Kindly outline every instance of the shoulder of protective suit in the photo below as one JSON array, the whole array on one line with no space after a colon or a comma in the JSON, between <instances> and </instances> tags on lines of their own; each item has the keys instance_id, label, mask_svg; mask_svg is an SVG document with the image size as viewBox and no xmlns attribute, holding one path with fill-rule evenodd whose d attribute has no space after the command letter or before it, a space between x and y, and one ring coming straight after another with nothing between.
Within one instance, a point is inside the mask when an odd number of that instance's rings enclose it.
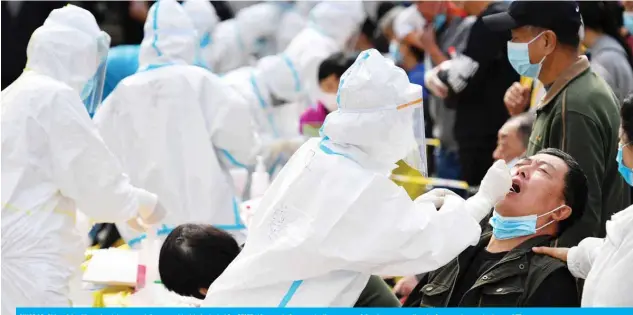
<instances>
[{"instance_id":1,"label":"shoulder of protective suit","mask_svg":"<svg viewBox=\"0 0 633 315\"><path fill-rule=\"evenodd\" d=\"M57 99L62 99L70 101L79 100L78 92L65 83L48 77L46 76L36 75L31 77L28 83L23 83L21 87L25 93L28 93L43 100L46 99L50 100ZM43 105L53 105L57 102L42 102Z\"/></svg>"}]
</instances>

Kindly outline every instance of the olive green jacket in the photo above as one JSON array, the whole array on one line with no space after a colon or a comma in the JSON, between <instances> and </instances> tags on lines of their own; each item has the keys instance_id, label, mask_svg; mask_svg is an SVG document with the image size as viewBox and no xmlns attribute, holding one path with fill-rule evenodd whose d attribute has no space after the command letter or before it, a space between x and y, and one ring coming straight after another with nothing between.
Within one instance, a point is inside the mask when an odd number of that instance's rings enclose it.
<instances>
[{"instance_id":1,"label":"olive green jacket","mask_svg":"<svg viewBox=\"0 0 633 315\"><path fill-rule=\"evenodd\" d=\"M618 135L620 121L619 110L619 101L606 82L590 69L590 65L586 57L582 56L575 63L562 73L550 87L537 108L537 117L531 133L527 152L528 157L545 148L557 148L566 152L576 159L587 176L589 193L586 208L580 222L571 227L560 236L558 245L568 247L576 245L585 237L605 237L605 224L612 214L625 208L629 203L629 191L618 172L616 157L619 142Z\"/></svg>"}]
</instances>

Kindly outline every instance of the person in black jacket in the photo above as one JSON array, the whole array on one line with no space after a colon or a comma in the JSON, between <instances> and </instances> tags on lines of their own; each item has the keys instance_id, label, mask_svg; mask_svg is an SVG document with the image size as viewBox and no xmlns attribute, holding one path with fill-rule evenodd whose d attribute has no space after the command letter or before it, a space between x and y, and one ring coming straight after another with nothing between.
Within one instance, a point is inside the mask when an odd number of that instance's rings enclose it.
<instances>
[{"instance_id":1,"label":"person in black jacket","mask_svg":"<svg viewBox=\"0 0 633 315\"><path fill-rule=\"evenodd\" d=\"M520 160L513 169L512 190L496 207L491 219L492 232L483 235L479 244L468 248L449 264L437 270L420 276L421 280L406 301L405 306L513 307L518 306L579 306L580 302L575 280L563 262L550 256L534 254L532 248L546 244L556 246L555 238L582 217L587 200L587 179L579 165L571 156L558 149L545 149L533 156Z\"/></svg>"},{"instance_id":2,"label":"person in black jacket","mask_svg":"<svg viewBox=\"0 0 633 315\"><path fill-rule=\"evenodd\" d=\"M510 32L495 33L485 26L482 20L484 16L507 11L509 5L505 2L487 1L464 1L463 8L470 16L476 16L476 20L472 26L466 47L462 54L452 56L451 60L445 61L427 73L426 86L434 95L444 98L446 107L455 109L454 135L458 145L462 179L472 186L477 186L493 162L492 154L496 146L496 136L498 131L509 117L503 101L504 93L512 83L519 80L519 76L513 69L507 60L506 45Z\"/></svg>"}]
</instances>

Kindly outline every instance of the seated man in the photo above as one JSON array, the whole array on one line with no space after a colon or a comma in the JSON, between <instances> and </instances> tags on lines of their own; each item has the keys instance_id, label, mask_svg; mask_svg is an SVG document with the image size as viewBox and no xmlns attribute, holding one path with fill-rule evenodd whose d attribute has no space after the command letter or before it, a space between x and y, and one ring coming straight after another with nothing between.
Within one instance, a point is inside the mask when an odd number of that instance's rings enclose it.
<instances>
[{"instance_id":1,"label":"seated man","mask_svg":"<svg viewBox=\"0 0 633 315\"><path fill-rule=\"evenodd\" d=\"M490 222L494 232L483 235L478 245L466 249L459 257L440 269L423 275L421 280L406 301L405 306L491 307L496 306L579 306L579 299L575 280L562 261L543 255L533 254L532 248L536 246L556 246L554 238L582 217L587 199L587 179L577 163L571 156L557 149L545 149L531 157L520 160L513 168L513 185L510 193L497 204Z\"/></svg>"},{"instance_id":2,"label":"seated man","mask_svg":"<svg viewBox=\"0 0 633 315\"><path fill-rule=\"evenodd\" d=\"M501 128L498 133L497 147L493 153L493 158L496 160L504 159L510 168L517 163L517 161L525 156L530 135L535 118L535 114L527 112L510 118Z\"/></svg>"},{"instance_id":3,"label":"seated man","mask_svg":"<svg viewBox=\"0 0 633 315\"><path fill-rule=\"evenodd\" d=\"M201 300L205 298L209 287L235 258L241 250L235 239L226 232L210 225L200 224L184 224L177 227L168 235L161 248L159 258L159 272L161 281L166 288L182 296L190 296ZM400 303L392 293L387 285L380 277L372 276L360 296L356 304L357 307L399 307Z\"/></svg>"}]
</instances>

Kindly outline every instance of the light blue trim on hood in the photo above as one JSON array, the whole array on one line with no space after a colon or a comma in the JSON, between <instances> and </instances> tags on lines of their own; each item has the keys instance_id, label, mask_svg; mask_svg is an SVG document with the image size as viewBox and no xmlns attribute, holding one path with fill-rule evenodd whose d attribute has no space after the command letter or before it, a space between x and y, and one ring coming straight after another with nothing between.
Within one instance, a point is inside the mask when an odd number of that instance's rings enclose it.
<instances>
[{"instance_id":1,"label":"light blue trim on hood","mask_svg":"<svg viewBox=\"0 0 633 315\"><path fill-rule=\"evenodd\" d=\"M152 29L154 33L153 37L152 46L156 52L159 57L162 56L162 52L160 50L157 45L158 39L158 31L157 33L158 28L157 24L158 17L158 13L160 2L160 0L156 2L156 5L153 14L153 20Z\"/></svg>"},{"instance_id":2,"label":"light blue trim on hood","mask_svg":"<svg viewBox=\"0 0 633 315\"><path fill-rule=\"evenodd\" d=\"M286 54L281 54L280 56L284 61L291 71L295 82L295 92L297 92L301 91L301 83L299 75L293 63L290 59Z\"/></svg>"}]
</instances>

